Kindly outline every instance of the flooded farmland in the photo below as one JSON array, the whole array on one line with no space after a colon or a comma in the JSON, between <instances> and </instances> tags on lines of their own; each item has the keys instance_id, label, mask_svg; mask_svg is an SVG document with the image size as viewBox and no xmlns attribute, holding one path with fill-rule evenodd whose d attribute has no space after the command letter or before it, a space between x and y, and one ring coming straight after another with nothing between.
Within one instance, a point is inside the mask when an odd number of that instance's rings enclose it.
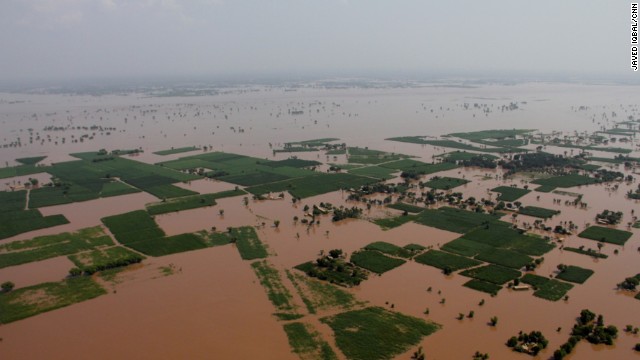
<instances>
[{"instance_id":1,"label":"flooded farmland","mask_svg":"<svg viewBox=\"0 0 640 360\"><path fill-rule=\"evenodd\" d=\"M530 129L562 139L623 126L616 123L640 117L634 86L538 83L455 86L423 83L419 86L333 89L311 83L296 88L257 86L238 87L216 96L156 97L141 92L122 95L0 94L0 166L17 166L16 159L46 155L43 166L75 160L74 153L136 149L142 152L122 157L148 164L167 163L186 156L223 151L277 162L291 157L323 163L314 170L325 172L330 165L348 165L348 156L321 151L279 152L286 143L323 138L337 138L336 143L409 156L428 164L453 148L385 140L391 137L410 136L438 137L451 133L498 129ZM530 229L530 233L551 238L555 246L536 269L526 272L548 278L556 276L561 263L595 271L585 283L573 285L566 299L551 301L505 287L495 296L463 286L470 278L411 260L381 275L373 273L359 285L342 289L361 302L440 324L442 328L393 358L406 360L421 345L429 359L471 359L474 352L489 353L491 359L527 358L504 345L517 332L541 331L550 342L534 359L548 359L570 337L572 327L581 310L589 309L620 330L613 347L580 341L568 359L637 359L633 346L640 341L640 335L622 331L626 325L640 326L639 300L615 287L621 281L640 272L640 229L632 227L640 202L625 195L638 188L639 167L602 161L602 168L620 172L635 179L563 188L565 193L532 191L518 199L521 204L561 211L542 223L551 228L571 221L578 228L561 237L548 230ZM113 276L92 275L108 292L103 296L0 326L0 353L7 359L62 358L236 358L297 359L282 325L294 320L281 320L249 262L238 255L238 244L234 243L157 257L151 256ZM401 216L402 211L376 203L367 208L364 201L349 200L349 188L297 199L287 191L276 191L273 198L258 199L249 194L215 199L215 205L154 215L152 219L167 237L204 230L223 232L229 228L252 227L267 249L269 263L279 271L297 309L341 359L346 358L331 328L320 319L337 313L336 308L304 314L305 302L286 272L303 273L293 268L335 248L349 255L376 241L402 246L413 244L436 250L463 234L410 221L386 231L373 220ZM39 207L42 216L64 215L69 223L13 235L0 241L0 245L102 225L101 219L172 201L145 192ZM435 176L446 176L470 181L454 189L466 198L497 200L497 186L537 187L527 175L506 176L505 168L486 169L468 166L420 176L420 182ZM0 282L12 280L17 288L64 279L73 265L65 255L0 269ZM633 233L625 245L605 244L578 236L605 210L622 211L622 222L610 227ZM177 183L177 187L202 195L252 187L220 180L200 179ZM310 208L323 202L336 207L363 207L360 218L332 221L331 213L313 215L313 226L302 223ZM622 143L619 135L603 134L610 145L627 149L630 157L640 158L640 143L635 133ZM2 178L4 189L18 188L35 176L39 180L31 192L52 180L44 173ZM536 217L505 212L501 220L519 227L536 222ZM600 259L561 249L584 246L609 257ZM189 146L208 149L159 156L153 152ZM545 144L544 152L570 155L581 150ZM404 183L397 170L388 176L387 183ZM613 158L617 153L593 150L594 156ZM584 206L577 206L569 192L578 193ZM399 195L382 193L371 197L396 199ZM440 202L428 206L434 209L451 204ZM496 326L488 325L492 316L500 319ZM419 195L418 180L410 190ZM473 311L474 317L457 317ZM534 143L524 147L536 152Z\"/></svg>"}]
</instances>

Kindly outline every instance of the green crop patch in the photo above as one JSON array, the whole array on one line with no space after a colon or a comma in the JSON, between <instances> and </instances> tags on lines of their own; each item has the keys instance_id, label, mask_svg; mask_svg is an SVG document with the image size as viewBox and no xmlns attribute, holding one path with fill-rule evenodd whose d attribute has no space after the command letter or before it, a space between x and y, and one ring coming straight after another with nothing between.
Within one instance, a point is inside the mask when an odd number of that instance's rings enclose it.
<instances>
[{"instance_id":1,"label":"green crop patch","mask_svg":"<svg viewBox=\"0 0 640 360\"><path fill-rule=\"evenodd\" d=\"M348 171L349 173L357 175L370 177L378 179L387 179L391 178L393 173L398 171L391 169L386 168L378 166L366 166L357 168Z\"/></svg>"},{"instance_id":2,"label":"green crop patch","mask_svg":"<svg viewBox=\"0 0 640 360\"><path fill-rule=\"evenodd\" d=\"M360 267L379 274L382 274L404 264L407 261L386 256L377 251L364 250L362 251L354 252L351 256L351 262Z\"/></svg>"},{"instance_id":3,"label":"green crop patch","mask_svg":"<svg viewBox=\"0 0 640 360\"><path fill-rule=\"evenodd\" d=\"M469 277L499 285L502 285L509 281L513 280L520 277L521 275L520 271L495 265L488 265L486 266L478 267L471 269L466 270L459 273L464 276Z\"/></svg>"},{"instance_id":4,"label":"green crop patch","mask_svg":"<svg viewBox=\"0 0 640 360\"><path fill-rule=\"evenodd\" d=\"M493 283L475 279L472 279L463 284L463 286L479 291L487 293L492 295L496 295L502 288L502 286Z\"/></svg>"},{"instance_id":5,"label":"green crop patch","mask_svg":"<svg viewBox=\"0 0 640 360\"><path fill-rule=\"evenodd\" d=\"M465 239L475 241L483 244L502 249L511 250L525 255L540 256L554 248L554 245L547 240L536 236L526 235L512 228L510 224L503 222L494 222L477 228L463 236Z\"/></svg>"},{"instance_id":6,"label":"green crop patch","mask_svg":"<svg viewBox=\"0 0 640 360\"><path fill-rule=\"evenodd\" d=\"M99 194L100 197L108 197L124 195L129 194L136 193L140 192L140 190L132 187L127 184L121 182L115 181L110 181L112 182L107 182L103 184L102 188Z\"/></svg>"},{"instance_id":7,"label":"green crop patch","mask_svg":"<svg viewBox=\"0 0 640 360\"><path fill-rule=\"evenodd\" d=\"M473 212L449 207L442 207L436 210L426 209L416 216L418 217L414 221L420 224L458 233L466 233L479 226L482 224L491 222L497 220L498 216Z\"/></svg>"},{"instance_id":8,"label":"green crop patch","mask_svg":"<svg viewBox=\"0 0 640 360\"><path fill-rule=\"evenodd\" d=\"M439 329L440 325L377 307L371 307L360 310L354 310L329 317L321 318L320 321L330 326L334 332L337 345L347 358L357 360L366 360L389 359L407 351L410 347L419 343L423 337L430 335Z\"/></svg>"},{"instance_id":9,"label":"green crop patch","mask_svg":"<svg viewBox=\"0 0 640 360\"><path fill-rule=\"evenodd\" d=\"M33 165L19 165L17 166L0 168L0 179L11 178L11 177L31 175L34 174L46 172L46 167L37 167Z\"/></svg>"},{"instance_id":10,"label":"green crop patch","mask_svg":"<svg viewBox=\"0 0 640 360\"><path fill-rule=\"evenodd\" d=\"M508 250L495 248L495 249L490 250L482 252L478 255L475 258L483 261L515 269L519 269L531 263L533 259L527 255L512 251Z\"/></svg>"},{"instance_id":11,"label":"green crop patch","mask_svg":"<svg viewBox=\"0 0 640 360\"><path fill-rule=\"evenodd\" d=\"M560 213L560 211L538 207L532 206L525 206L518 210L520 214L546 219L550 218Z\"/></svg>"},{"instance_id":12,"label":"green crop patch","mask_svg":"<svg viewBox=\"0 0 640 360\"><path fill-rule=\"evenodd\" d=\"M44 283L15 290L5 294L0 295L0 323L5 324L33 316L42 313L91 299L106 294L106 291L89 277L77 277L58 282Z\"/></svg>"},{"instance_id":13,"label":"green crop patch","mask_svg":"<svg viewBox=\"0 0 640 360\"><path fill-rule=\"evenodd\" d=\"M398 202L391 204L387 205L388 208L390 208L402 211L406 211L407 213L411 213L416 214L421 212L426 209L425 208L400 202Z\"/></svg>"},{"instance_id":14,"label":"green crop patch","mask_svg":"<svg viewBox=\"0 0 640 360\"><path fill-rule=\"evenodd\" d=\"M412 257L413 252L409 250L395 245L390 243L379 241L381 242L375 242L370 244L365 247L366 250L372 250L377 251L397 257L408 258Z\"/></svg>"},{"instance_id":15,"label":"green crop patch","mask_svg":"<svg viewBox=\"0 0 640 360\"><path fill-rule=\"evenodd\" d=\"M148 213L142 210L139 210L131 212L112 216L101 219L102 221L114 235L119 242L125 245L129 245L137 242L148 241L161 238L165 236L164 231L162 231Z\"/></svg>"},{"instance_id":16,"label":"green crop patch","mask_svg":"<svg viewBox=\"0 0 640 360\"><path fill-rule=\"evenodd\" d=\"M181 153L199 150L200 148L194 146L190 146L188 147L172 148L170 149L153 152L153 154L164 156L168 155Z\"/></svg>"},{"instance_id":17,"label":"green crop patch","mask_svg":"<svg viewBox=\"0 0 640 360\"><path fill-rule=\"evenodd\" d=\"M335 360L339 359L331 347L313 327L312 325L298 322L293 323L285 324L284 329L287 335L289 343L294 353L298 354L301 359Z\"/></svg>"},{"instance_id":18,"label":"green crop patch","mask_svg":"<svg viewBox=\"0 0 640 360\"><path fill-rule=\"evenodd\" d=\"M573 286L573 285L553 279L549 279L541 276L530 274L525 274L521 279L522 282L533 286L535 290L533 295L551 301L557 301L563 298L566 294Z\"/></svg>"},{"instance_id":19,"label":"green crop patch","mask_svg":"<svg viewBox=\"0 0 640 360\"><path fill-rule=\"evenodd\" d=\"M491 189L491 191L501 193L497 198L498 201L503 201L512 202L529 193L532 190L518 188L509 186L501 186Z\"/></svg>"},{"instance_id":20,"label":"green crop patch","mask_svg":"<svg viewBox=\"0 0 640 360\"><path fill-rule=\"evenodd\" d=\"M76 266L86 274L90 275L97 272L115 268L122 267L141 262L144 258L144 257L125 248L120 246L114 246L116 247L101 248L75 254L68 257Z\"/></svg>"},{"instance_id":21,"label":"green crop patch","mask_svg":"<svg viewBox=\"0 0 640 360\"><path fill-rule=\"evenodd\" d=\"M429 187L433 189L448 190L452 189L470 182L470 181L463 179L448 177L435 177L425 183L425 186Z\"/></svg>"},{"instance_id":22,"label":"green crop patch","mask_svg":"<svg viewBox=\"0 0 640 360\"><path fill-rule=\"evenodd\" d=\"M233 240L234 240L239 251L242 259L246 260L250 260L264 258L268 256L267 250L264 244L260 240L254 228L250 226L245 226L231 229L230 234Z\"/></svg>"},{"instance_id":23,"label":"green crop patch","mask_svg":"<svg viewBox=\"0 0 640 360\"><path fill-rule=\"evenodd\" d=\"M624 245L627 241L632 235L631 232L598 226L591 226L579 234L579 238L580 237L603 242L619 245Z\"/></svg>"},{"instance_id":24,"label":"green crop patch","mask_svg":"<svg viewBox=\"0 0 640 360\"><path fill-rule=\"evenodd\" d=\"M275 168L282 167L305 168L309 167L313 167L321 164L320 162L312 160L305 160L301 159L292 158L276 161L272 161L264 164L264 165Z\"/></svg>"},{"instance_id":25,"label":"green crop patch","mask_svg":"<svg viewBox=\"0 0 640 360\"><path fill-rule=\"evenodd\" d=\"M464 151L455 151L439 155L437 156L442 158L448 162L467 161L471 160L479 156L485 159L494 160L498 159L498 157L493 155L473 153Z\"/></svg>"},{"instance_id":26,"label":"green crop patch","mask_svg":"<svg viewBox=\"0 0 640 360\"><path fill-rule=\"evenodd\" d=\"M461 255L468 257L474 257L479 254L483 252L492 250L494 247L479 242L466 239L462 237L453 240L443 245L441 249L449 252Z\"/></svg>"},{"instance_id":27,"label":"green crop patch","mask_svg":"<svg viewBox=\"0 0 640 360\"><path fill-rule=\"evenodd\" d=\"M449 170L459 167L454 163L449 162L437 163L426 163L410 159L403 159L382 164L379 166L383 167L402 171L406 173L420 175L426 175Z\"/></svg>"},{"instance_id":28,"label":"green crop patch","mask_svg":"<svg viewBox=\"0 0 640 360\"><path fill-rule=\"evenodd\" d=\"M38 156L36 157L31 157L21 158L15 159L15 161L24 165L34 165L40 162L46 158L48 157L46 156Z\"/></svg>"},{"instance_id":29,"label":"green crop patch","mask_svg":"<svg viewBox=\"0 0 640 360\"><path fill-rule=\"evenodd\" d=\"M283 312L293 314L296 312L296 307L293 302L293 297L289 291L282 282L281 276L280 272L265 260L253 262L251 265L255 273L266 292L269 299L278 312Z\"/></svg>"},{"instance_id":30,"label":"green crop patch","mask_svg":"<svg viewBox=\"0 0 640 360\"><path fill-rule=\"evenodd\" d=\"M414 258L414 260L419 263L435 267L444 270L456 271L458 270L470 268L482 264L480 261L453 254L451 254L437 250L430 250Z\"/></svg>"},{"instance_id":31,"label":"green crop patch","mask_svg":"<svg viewBox=\"0 0 640 360\"><path fill-rule=\"evenodd\" d=\"M21 211L8 211L0 212L0 239L8 238L20 234L35 230L58 226L59 225L68 224L69 222L64 215L56 215L44 216L37 210L23 210Z\"/></svg>"},{"instance_id":32,"label":"green crop patch","mask_svg":"<svg viewBox=\"0 0 640 360\"><path fill-rule=\"evenodd\" d=\"M415 220L417 218L413 215L405 215L390 218L386 218L376 219L372 222L379 226L384 230L392 229L393 228L398 227L408 222Z\"/></svg>"},{"instance_id":33,"label":"green crop patch","mask_svg":"<svg viewBox=\"0 0 640 360\"><path fill-rule=\"evenodd\" d=\"M110 246L114 243L109 236L104 233L100 226L78 230L77 232L43 236L36 237L32 239L16 241L0 245L0 268L18 265L31 262L39 261L59 256L69 255L103 246Z\"/></svg>"},{"instance_id":34,"label":"green crop patch","mask_svg":"<svg viewBox=\"0 0 640 360\"><path fill-rule=\"evenodd\" d=\"M566 246L561 249L563 250L581 254L584 255L591 256L595 258L600 258L604 259L608 258L608 255L600 253L593 249L589 248L585 250L584 248L580 248L566 247Z\"/></svg>"},{"instance_id":35,"label":"green crop patch","mask_svg":"<svg viewBox=\"0 0 640 360\"><path fill-rule=\"evenodd\" d=\"M558 187L562 188L566 188L597 183L598 179L582 175L570 174L543 179L539 179L532 181L532 183L542 185L541 187L536 189L536 191L545 192L549 192Z\"/></svg>"},{"instance_id":36,"label":"green crop patch","mask_svg":"<svg viewBox=\"0 0 640 360\"><path fill-rule=\"evenodd\" d=\"M253 194L261 195L273 192L280 192L287 191L296 197L305 198L330 192L342 189L357 189L364 185L376 182L376 180L366 177L343 173L335 174L319 174L302 178L297 178L268 184L251 187L246 190Z\"/></svg>"},{"instance_id":37,"label":"green crop patch","mask_svg":"<svg viewBox=\"0 0 640 360\"><path fill-rule=\"evenodd\" d=\"M144 240L130 243L126 245L142 253L152 256L157 257L178 253L202 249L207 247L204 241L197 234L187 233L168 237L152 238L148 240Z\"/></svg>"},{"instance_id":38,"label":"green crop patch","mask_svg":"<svg viewBox=\"0 0 640 360\"><path fill-rule=\"evenodd\" d=\"M147 204L147 212L152 215L156 215L204 207L217 205L215 201L217 199L242 195L247 193L239 189L237 190L231 190L217 193L189 196L157 203Z\"/></svg>"},{"instance_id":39,"label":"green crop patch","mask_svg":"<svg viewBox=\"0 0 640 360\"><path fill-rule=\"evenodd\" d=\"M592 270L579 267L578 266L568 265L560 271L560 272L556 277L559 279L574 283L582 284L595 272Z\"/></svg>"},{"instance_id":40,"label":"green crop patch","mask_svg":"<svg viewBox=\"0 0 640 360\"><path fill-rule=\"evenodd\" d=\"M26 191L0 191L0 214L5 213L3 212L21 211L25 209L26 201Z\"/></svg>"},{"instance_id":41,"label":"green crop patch","mask_svg":"<svg viewBox=\"0 0 640 360\"><path fill-rule=\"evenodd\" d=\"M287 271L287 275L293 284L308 310L310 314L315 314L318 310L341 309L345 310L353 307L358 303L352 294L339 288L332 284L302 275L298 273L294 273Z\"/></svg>"}]
</instances>

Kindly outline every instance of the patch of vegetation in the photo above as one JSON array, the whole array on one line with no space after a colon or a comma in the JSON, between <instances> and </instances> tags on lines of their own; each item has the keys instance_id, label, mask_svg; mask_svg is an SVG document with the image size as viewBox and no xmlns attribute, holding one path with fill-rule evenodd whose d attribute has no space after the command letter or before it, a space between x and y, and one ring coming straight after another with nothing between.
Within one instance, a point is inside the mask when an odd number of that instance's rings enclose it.
<instances>
[{"instance_id":1,"label":"patch of vegetation","mask_svg":"<svg viewBox=\"0 0 640 360\"><path fill-rule=\"evenodd\" d=\"M135 211L103 218L101 220L109 229L118 241L123 244L128 246L134 243L153 240L163 238L165 234L158 226L148 213L142 210Z\"/></svg>"},{"instance_id":2,"label":"patch of vegetation","mask_svg":"<svg viewBox=\"0 0 640 360\"><path fill-rule=\"evenodd\" d=\"M479 254L483 252L492 250L494 247L479 242L466 239L462 236L461 238L455 239L443 245L441 249L449 252L461 255L468 257L474 257Z\"/></svg>"},{"instance_id":3,"label":"patch of vegetation","mask_svg":"<svg viewBox=\"0 0 640 360\"><path fill-rule=\"evenodd\" d=\"M89 277L77 277L58 282L51 282L23 288L0 295L0 323L5 324L56 309L94 298L107 293L106 291Z\"/></svg>"},{"instance_id":4,"label":"patch of vegetation","mask_svg":"<svg viewBox=\"0 0 640 360\"><path fill-rule=\"evenodd\" d=\"M336 174L318 174L310 176L271 183L247 188L246 190L253 194L261 195L273 192L280 192L287 191L293 196L299 198L304 198L322 194L342 189L357 189L364 185L378 181L373 179L356 175L343 173Z\"/></svg>"},{"instance_id":5,"label":"patch of vegetation","mask_svg":"<svg viewBox=\"0 0 640 360\"><path fill-rule=\"evenodd\" d=\"M519 209L519 214L526 215L546 219L550 218L560 213L560 211L533 206L526 206Z\"/></svg>"},{"instance_id":6,"label":"patch of vegetation","mask_svg":"<svg viewBox=\"0 0 640 360\"><path fill-rule=\"evenodd\" d=\"M584 250L584 248L563 247L562 249L568 251L577 253L594 257L595 258L601 258L605 259L608 258L608 255L597 252L593 249L590 249Z\"/></svg>"},{"instance_id":7,"label":"patch of vegetation","mask_svg":"<svg viewBox=\"0 0 640 360\"><path fill-rule=\"evenodd\" d=\"M292 313L296 313L296 307L293 303L293 297L289 291L282 282L280 272L265 260L253 262L251 265L262 286L263 286L269 299L278 312Z\"/></svg>"},{"instance_id":8,"label":"patch of vegetation","mask_svg":"<svg viewBox=\"0 0 640 360\"><path fill-rule=\"evenodd\" d=\"M479 291L487 293L492 295L496 295L502 288L502 285L497 285L493 283L475 279L472 279L463 284L463 286Z\"/></svg>"},{"instance_id":9,"label":"patch of vegetation","mask_svg":"<svg viewBox=\"0 0 640 360\"><path fill-rule=\"evenodd\" d=\"M406 203L397 202L392 204L387 205L388 208L390 208L402 211L406 211L407 213L411 213L416 214L422 212L426 208L408 204Z\"/></svg>"},{"instance_id":10,"label":"patch of vegetation","mask_svg":"<svg viewBox=\"0 0 640 360\"><path fill-rule=\"evenodd\" d=\"M357 168L348 170L349 173L357 175L370 177L378 179L387 179L391 178L393 173L398 171L391 169L386 168L378 166L365 166Z\"/></svg>"},{"instance_id":11,"label":"patch of vegetation","mask_svg":"<svg viewBox=\"0 0 640 360\"><path fill-rule=\"evenodd\" d=\"M397 355L406 352L410 347L419 343L423 337L432 334L440 328L438 324L426 322L420 319L393 312L377 307L371 307L360 310L355 310L320 319L323 323L327 324L333 329L337 345L347 358L358 360L390 359Z\"/></svg>"},{"instance_id":12,"label":"patch of vegetation","mask_svg":"<svg viewBox=\"0 0 640 360\"><path fill-rule=\"evenodd\" d=\"M623 215L623 213L619 211L615 212L616 211L605 210L604 209L602 213L596 215L596 220L599 221L605 222L612 225L619 224L622 219Z\"/></svg>"},{"instance_id":13,"label":"patch of vegetation","mask_svg":"<svg viewBox=\"0 0 640 360\"><path fill-rule=\"evenodd\" d=\"M243 260L249 260L265 258L268 256L267 250L264 244L260 240L254 228L250 226L242 226L244 227L233 228L230 232L230 234L235 240L236 245Z\"/></svg>"},{"instance_id":14,"label":"patch of vegetation","mask_svg":"<svg viewBox=\"0 0 640 360\"><path fill-rule=\"evenodd\" d=\"M594 272L593 270L582 268L577 266L560 264L559 263L558 268L560 272L556 277L559 279L575 283L583 284Z\"/></svg>"},{"instance_id":15,"label":"patch of vegetation","mask_svg":"<svg viewBox=\"0 0 640 360\"><path fill-rule=\"evenodd\" d=\"M521 332L517 337L515 336L511 337L507 342L507 346L513 348L514 351L524 353L535 356L542 350L546 348L548 344L548 341L543 335L540 331L531 331L529 334Z\"/></svg>"},{"instance_id":16,"label":"patch of vegetation","mask_svg":"<svg viewBox=\"0 0 640 360\"><path fill-rule=\"evenodd\" d=\"M407 261L386 256L377 251L365 250L354 252L351 256L351 262L360 267L379 274L382 274L395 268L405 263Z\"/></svg>"},{"instance_id":17,"label":"patch of vegetation","mask_svg":"<svg viewBox=\"0 0 640 360\"><path fill-rule=\"evenodd\" d=\"M29 175L46 172L45 168L41 167L37 167L33 165L19 165L17 166L0 168L0 179L10 178L18 176L24 176Z\"/></svg>"},{"instance_id":18,"label":"patch of vegetation","mask_svg":"<svg viewBox=\"0 0 640 360\"><path fill-rule=\"evenodd\" d=\"M503 249L496 248L491 250L483 252L476 256L476 259L511 268L516 269L521 269L527 265L532 263L533 259L527 255L512 251Z\"/></svg>"},{"instance_id":19,"label":"patch of vegetation","mask_svg":"<svg viewBox=\"0 0 640 360\"><path fill-rule=\"evenodd\" d=\"M584 238L619 245L624 245L628 239L632 236L631 232L598 226L590 226L590 227L581 232L578 236Z\"/></svg>"},{"instance_id":20,"label":"patch of vegetation","mask_svg":"<svg viewBox=\"0 0 640 360\"><path fill-rule=\"evenodd\" d=\"M566 294L573 286L573 285L553 279L531 274L525 274L521 279L522 282L533 286L535 290L534 295L535 296L552 301L557 301L563 298Z\"/></svg>"},{"instance_id":21,"label":"patch of vegetation","mask_svg":"<svg viewBox=\"0 0 640 360\"><path fill-rule=\"evenodd\" d=\"M430 180L425 183L425 186L429 187L433 189L449 190L467 183L471 181L463 179L448 177L439 177L435 176Z\"/></svg>"},{"instance_id":22,"label":"patch of vegetation","mask_svg":"<svg viewBox=\"0 0 640 360\"><path fill-rule=\"evenodd\" d=\"M521 274L520 271L495 265L486 265L488 266L478 267L471 269L466 270L460 273L461 275L485 281L499 285L502 285L509 281L519 278Z\"/></svg>"},{"instance_id":23,"label":"patch of vegetation","mask_svg":"<svg viewBox=\"0 0 640 360\"><path fill-rule=\"evenodd\" d=\"M526 255L541 256L555 247L548 240L538 237L524 234L517 230L513 229L510 224L503 222L493 222L477 228L463 236L465 239L474 241L501 249L514 251Z\"/></svg>"},{"instance_id":24,"label":"patch of vegetation","mask_svg":"<svg viewBox=\"0 0 640 360\"><path fill-rule=\"evenodd\" d=\"M402 137L397 137L384 139L386 140L410 143L419 144L423 144L435 146L440 147L446 147L456 149L474 151L482 152L501 153L511 152L513 150L509 148L495 147L488 148L486 147L479 147L475 146L452 140L429 140L425 139L425 136L406 136Z\"/></svg>"},{"instance_id":25,"label":"patch of vegetation","mask_svg":"<svg viewBox=\"0 0 640 360\"><path fill-rule=\"evenodd\" d=\"M356 286L362 281L367 279L367 272L346 261L342 249L333 249L326 255L322 255L314 262L307 262L296 266L295 268L304 272L309 276L325 281L347 287Z\"/></svg>"},{"instance_id":26,"label":"patch of vegetation","mask_svg":"<svg viewBox=\"0 0 640 360\"><path fill-rule=\"evenodd\" d=\"M69 223L69 222L64 215L57 215L43 216L39 211L34 209L35 210L7 211L0 212L0 239L8 238L20 234L31 231L52 227Z\"/></svg>"},{"instance_id":27,"label":"patch of vegetation","mask_svg":"<svg viewBox=\"0 0 640 360\"><path fill-rule=\"evenodd\" d=\"M168 155L181 153L199 150L199 148L194 146L191 146L187 147L173 148L166 150L164 150L153 152L153 154L164 156Z\"/></svg>"},{"instance_id":28,"label":"patch of vegetation","mask_svg":"<svg viewBox=\"0 0 640 360\"><path fill-rule=\"evenodd\" d=\"M198 195L183 197L173 200L151 204L147 204L147 212L151 215L155 215L191 209L216 205L216 199L228 197L232 197L245 194L247 193L239 189L237 190L231 190L217 193Z\"/></svg>"},{"instance_id":29,"label":"patch of vegetation","mask_svg":"<svg viewBox=\"0 0 640 360\"><path fill-rule=\"evenodd\" d=\"M120 246L106 248L96 249L86 252L77 253L68 257L77 267L82 272L87 275L91 275L97 272L115 268L122 267L141 262L145 257Z\"/></svg>"},{"instance_id":30,"label":"patch of vegetation","mask_svg":"<svg viewBox=\"0 0 640 360\"><path fill-rule=\"evenodd\" d=\"M195 250L206 248L207 246L204 242L197 234L187 233L168 237L164 237L130 243L125 245L147 255L158 257L178 253Z\"/></svg>"},{"instance_id":31,"label":"patch of vegetation","mask_svg":"<svg viewBox=\"0 0 640 360\"><path fill-rule=\"evenodd\" d=\"M358 304L354 296L350 293L343 290L332 284L298 274L287 271L287 275L300 295L310 314L314 314L319 310L340 309L347 310Z\"/></svg>"},{"instance_id":32,"label":"patch of vegetation","mask_svg":"<svg viewBox=\"0 0 640 360\"><path fill-rule=\"evenodd\" d=\"M384 230L392 229L393 228L398 227L406 223L418 219L413 215L402 215L397 217L377 219L373 220L374 223L379 226Z\"/></svg>"},{"instance_id":33,"label":"patch of vegetation","mask_svg":"<svg viewBox=\"0 0 640 360\"><path fill-rule=\"evenodd\" d=\"M543 179L539 179L532 181L532 183L542 185L542 186L536 189L536 191L543 192L549 192L559 187L566 188L597 183L599 182L598 179L587 176L574 174L570 174L568 175L564 175Z\"/></svg>"},{"instance_id":34,"label":"patch of vegetation","mask_svg":"<svg viewBox=\"0 0 640 360\"><path fill-rule=\"evenodd\" d=\"M449 207L442 207L436 210L426 209L421 213L417 215L415 222L420 224L458 233L464 233L468 232L484 223L487 223L496 220L499 216L473 212Z\"/></svg>"},{"instance_id":35,"label":"patch of vegetation","mask_svg":"<svg viewBox=\"0 0 640 360\"><path fill-rule=\"evenodd\" d=\"M100 227L94 227L79 230L73 233L65 233L54 235L42 236L27 240L16 241L0 245L0 268L18 265L31 262L39 261L59 256L74 254L82 251L89 250L102 246L110 246L114 244L109 236L104 233Z\"/></svg>"},{"instance_id":36,"label":"patch of vegetation","mask_svg":"<svg viewBox=\"0 0 640 360\"><path fill-rule=\"evenodd\" d=\"M48 157L46 156L37 156L35 157L31 157L21 158L15 159L15 161L24 165L34 165Z\"/></svg>"},{"instance_id":37,"label":"patch of vegetation","mask_svg":"<svg viewBox=\"0 0 640 360\"><path fill-rule=\"evenodd\" d=\"M299 355L301 359L337 360L338 358L333 350L327 342L323 340L321 336L311 325L298 322L285 324L284 329L286 333L293 352Z\"/></svg>"},{"instance_id":38,"label":"patch of vegetation","mask_svg":"<svg viewBox=\"0 0 640 360\"><path fill-rule=\"evenodd\" d=\"M441 269L446 272L451 272L476 266L482 264L481 262L476 260L457 255L451 254L437 250L430 250L416 257L415 256L415 261L419 263L432 266Z\"/></svg>"},{"instance_id":39,"label":"patch of vegetation","mask_svg":"<svg viewBox=\"0 0 640 360\"><path fill-rule=\"evenodd\" d=\"M410 258L413 256L413 252L411 250L397 246L393 244L379 241L380 242L375 242L365 246L365 250L373 250L377 251L394 256L399 257L406 258Z\"/></svg>"},{"instance_id":40,"label":"patch of vegetation","mask_svg":"<svg viewBox=\"0 0 640 360\"><path fill-rule=\"evenodd\" d=\"M350 147L348 149L348 163L369 164L376 164L402 159L408 158L411 156L400 154L390 153L382 151L374 150L366 148Z\"/></svg>"},{"instance_id":41,"label":"patch of vegetation","mask_svg":"<svg viewBox=\"0 0 640 360\"><path fill-rule=\"evenodd\" d=\"M501 193L497 198L498 201L503 201L512 202L529 193L532 190L525 189L509 186L501 186L491 189L492 191Z\"/></svg>"}]
</instances>

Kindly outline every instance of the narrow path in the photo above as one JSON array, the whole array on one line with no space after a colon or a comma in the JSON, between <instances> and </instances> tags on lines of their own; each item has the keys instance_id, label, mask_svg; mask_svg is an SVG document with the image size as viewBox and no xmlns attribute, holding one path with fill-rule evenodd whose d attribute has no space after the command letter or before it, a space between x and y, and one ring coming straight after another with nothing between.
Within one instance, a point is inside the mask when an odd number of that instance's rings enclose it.
<instances>
[{"instance_id":1,"label":"narrow path","mask_svg":"<svg viewBox=\"0 0 640 360\"><path fill-rule=\"evenodd\" d=\"M29 210L30 193L31 189L27 189L25 204L25 210Z\"/></svg>"}]
</instances>

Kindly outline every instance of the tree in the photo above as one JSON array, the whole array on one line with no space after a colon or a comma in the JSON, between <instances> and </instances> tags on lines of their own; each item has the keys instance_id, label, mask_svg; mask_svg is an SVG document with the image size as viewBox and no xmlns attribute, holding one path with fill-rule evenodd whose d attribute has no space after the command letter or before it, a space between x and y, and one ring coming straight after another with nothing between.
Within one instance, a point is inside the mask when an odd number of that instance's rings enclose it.
<instances>
[{"instance_id":1,"label":"tree","mask_svg":"<svg viewBox=\"0 0 640 360\"><path fill-rule=\"evenodd\" d=\"M72 277L76 277L81 275L82 274L82 270L81 269L77 267L74 267L69 270L69 275Z\"/></svg>"},{"instance_id":2,"label":"tree","mask_svg":"<svg viewBox=\"0 0 640 360\"><path fill-rule=\"evenodd\" d=\"M15 286L15 284L14 283L10 281L6 281L0 285L0 287L2 290L2 291L6 293L12 291Z\"/></svg>"},{"instance_id":3,"label":"tree","mask_svg":"<svg viewBox=\"0 0 640 360\"><path fill-rule=\"evenodd\" d=\"M274 221L273 223L276 228L278 228L280 224L280 221L278 220L274 220Z\"/></svg>"},{"instance_id":4,"label":"tree","mask_svg":"<svg viewBox=\"0 0 640 360\"><path fill-rule=\"evenodd\" d=\"M417 351L415 351L411 357L411 360L424 360L426 359L422 346L420 346Z\"/></svg>"},{"instance_id":5,"label":"tree","mask_svg":"<svg viewBox=\"0 0 640 360\"><path fill-rule=\"evenodd\" d=\"M224 209L220 209L219 211L219 215L222 216L224 216Z\"/></svg>"},{"instance_id":6,"label":"tree","mask_svg":"<svg viewBox=\"0 0 640 360\"><path fill-rule=\"evenodd\" d=\"M496 326L498 322L498 317L496 316L492 316L494 317L491 317L490 321L490 325L495 327Z\"/></svg>"}]
</instances>

